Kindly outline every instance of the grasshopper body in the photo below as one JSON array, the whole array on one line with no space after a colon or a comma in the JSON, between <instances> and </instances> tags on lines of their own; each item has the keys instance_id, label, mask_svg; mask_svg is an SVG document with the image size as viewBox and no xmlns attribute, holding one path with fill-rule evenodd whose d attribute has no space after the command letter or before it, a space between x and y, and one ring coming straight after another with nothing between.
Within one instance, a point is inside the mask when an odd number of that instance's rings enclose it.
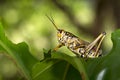
<instances>
[{"instance_id":1,"label":"grasshopper body","mask_svg":"<svg viewBox=\"0 0 120 80\"><path fill-rule=\"evenodd\" d=\"M101 48L100 50L101 43L103 40L106 34L105 32L101 33L94 41L90 43L80 39L80 38L69 32L62 29L58 29L58 28L55 23L53 19L47 16L48 18L53 24L57 31L57 36L59 44L54 50L55 51L57 51L60 47L65 46L74 53L78 56L80 57L87 58L94 58L99 57L102 53Z\"/></svg>"}]
</instances>

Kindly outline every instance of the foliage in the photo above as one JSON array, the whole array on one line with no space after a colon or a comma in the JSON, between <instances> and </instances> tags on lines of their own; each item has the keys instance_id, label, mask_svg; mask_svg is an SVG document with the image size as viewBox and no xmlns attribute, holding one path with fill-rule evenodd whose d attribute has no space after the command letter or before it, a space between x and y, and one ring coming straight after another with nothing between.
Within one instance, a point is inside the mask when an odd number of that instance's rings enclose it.
<instances>
[{"instance_id":1,"label":"foliage","mask_svg":"<svg viewBox=\"0 0 120 80\"><path fill-rule=\"evenodd\" d=\"M102 57L93 59L89 59L85 60L81 58L70 56L60 52L53 52L45 50L44 51L44 60L40 61L39 61L33 57L29 51L27 44L23 42L18 44L15 44L10 41L5 35L4 31L3 30L2 24L0 24L0 49L1 53L3 53L9 56L14 63L15 63L18 68L18 69L25 78L25 79L30 80L41 80L39 79L46 80L118 80L120 77L120 62L119 64L120 58L119 50L120 48L120 30L118 30L113 33L112 34L113 47L110 53Z\"/></svg>"},{"instance_id":2,"label":"foliage","mask_svg":"<svg viewBox=\"0 0 120 80\"><path fill-rule=\"evenodd\" d=\"M32 67L34 66L37 61L30 53L28 49L28 45L27 47L26 43L22 42L23 43L15 44L13 43L9 40L8 39L5 35L1 24L0 22L0 48L1 54L3 52L10 57L11 57L11 61L12 59L13 61L17 66L19 68L20 74L21 72L24 76L26 78L30 80L31 79L31 75L30 77Z\"/></svg>"}]
</instances>

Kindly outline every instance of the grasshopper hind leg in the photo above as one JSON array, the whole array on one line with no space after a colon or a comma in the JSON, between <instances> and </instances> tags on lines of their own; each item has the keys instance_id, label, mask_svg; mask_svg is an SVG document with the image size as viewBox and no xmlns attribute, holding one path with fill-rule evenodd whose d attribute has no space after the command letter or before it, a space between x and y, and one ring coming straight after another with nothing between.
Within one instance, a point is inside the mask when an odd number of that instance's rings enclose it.
<instances>
[{"instance_id":1,"label":"grasshopper hind leg","mask_svg":"<svg viewBox=\"0 0 120 80\"><path fill-rule=\"evenodd\" d=\"M86 51L87 55L90 55L88 56L92 58L92 57L96 58L94 57L100 57L98 56L102 54L100 53L102 53L100 49L101 45L102 42L106 34L104 31L103 33L102 33L92 42L86 47ZM98 44L98 45L97 46L97 44Z\"/></svg>"}]
</instances>

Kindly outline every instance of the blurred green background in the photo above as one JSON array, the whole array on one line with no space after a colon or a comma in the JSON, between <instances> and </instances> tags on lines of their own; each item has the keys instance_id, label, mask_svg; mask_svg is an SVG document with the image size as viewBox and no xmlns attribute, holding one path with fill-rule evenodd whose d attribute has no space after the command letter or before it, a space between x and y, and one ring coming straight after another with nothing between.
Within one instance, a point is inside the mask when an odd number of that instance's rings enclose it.
<instances>
[{"instance_id":1,"label":"blurred green background","mask_svg":"<svg viewBox=\"0 0 120 80\"><path fill-rule=\"evenodd\" d=\"M120 1L118 0L68 0L0 0L0 21L3 25L6 33L6 35L12 42L17 43L24 41L29 45L31 53L37 58L39 59L43 58L43 52L42 54L43 49L52 49L58 44L56 36L56 31L52 24L51 23L47 18L45 15L52 16L55 21L55 22L58 27L68 31L76 35L82 39L90 42L96 38L102 31L106 31L107 34L105 38L102 46L104 55L105 54L107 53L111 50L112 46L111 38L111 34L115 29L119 28L120 14ZM0 80L13 80L20 79L20 72L19 74L15 65L11 60L10 58L3 54L0 54ZM69 51L66 47L62 47L64 48L59 49L59 51L69 53Z\"/></svg>"}]
</instances>

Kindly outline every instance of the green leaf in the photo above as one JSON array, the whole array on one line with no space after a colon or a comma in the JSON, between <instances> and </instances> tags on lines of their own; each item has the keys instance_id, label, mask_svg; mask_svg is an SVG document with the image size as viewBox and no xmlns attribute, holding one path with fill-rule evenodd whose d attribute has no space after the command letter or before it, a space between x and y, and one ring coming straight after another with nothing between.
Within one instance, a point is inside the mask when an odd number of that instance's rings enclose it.
<instances>
[{"instance_id":1,"label":"green leaf","mask_svg":"<svg viewBox=\"0 0 120 80\"><path fill-rule=\"evenodd\" d=\"M34 66L33 70L33 74L32 76L34 80L41 80L39 79L48 80L81 80L81 78L85 78L83 79L88 80L88 77L85 70L83 63L84 63L83 59L75 57L70 56L65 54L65 53L52 52L51 58L46 58L46 59L39 63L35 66ZM49 52L48 50L48 54L50 54Z\"/></svg>"},{"instance_id":2,"label":"green leaf","mask_svg":"<svg viewBox=\"0 0 120 80\"><path fill-rule=\"evenodd\" d=\"M36 65L33 69L33 80L81 80L80 73L67 62L63 60L55 59L49 59L44 61L43 61L37 64Z\"/></svg>"},{"instance_id":3,"label":"green leaf","mask_svg":"<svg viewBox=\"0 0 120 80\"><path fill-rule=\"evenodd\" d=\"M65 60L66 61L71 64L74 68L78 70L80 75L78 76L81 76L82 80L89 80L88 77L87 73L86 72L85 65L84 67L85 61L85 60L81 58L71 56L67 55L64 53L53 53L52 58Z\"/></svg>"},{"instance_id":4,"label":"green leaf","mask_svg":"<svg viewBox=\"0 0 120 80\"><path fill-rule=\"evenodd\" d=\"M43 60L47 58L51 58L51 50L47 51L48 50L43 49L44 55L44 59Z\"/></svg>"},{"instance_id":5,"label":"green leaf","mask_svg":"<svg viewBox=\"0 0 120 80\"><path fill-rule=\"evenodd\" d=\"M120 79L120 30L118 30L113 33L112 34L113 47L110 53L109 53L103 57L102 58L94 59L88 61L86 67L87 65L87 69L89 76L90 80L116 80Z\"/></svg>"},{"instance_id":6,"label":"green leaf","mask_svg":"<svg viewBox=\"0 0 120 80\"><path fill-rule=\"evenodd\" d=\"M19 70L23 75L26 79L31 80L31 72L32 68L36 63L37 62L38 62L31 54L29 51L28 46L27 47L26 43L22 42L23 43L15 44L13 43L9 40L8 39L5 35L4 31L3 30L2 24L0 22L0 51L4 53L10 57L12 58L12 59L19 69Z\"/></svg>"}]
</instances>

